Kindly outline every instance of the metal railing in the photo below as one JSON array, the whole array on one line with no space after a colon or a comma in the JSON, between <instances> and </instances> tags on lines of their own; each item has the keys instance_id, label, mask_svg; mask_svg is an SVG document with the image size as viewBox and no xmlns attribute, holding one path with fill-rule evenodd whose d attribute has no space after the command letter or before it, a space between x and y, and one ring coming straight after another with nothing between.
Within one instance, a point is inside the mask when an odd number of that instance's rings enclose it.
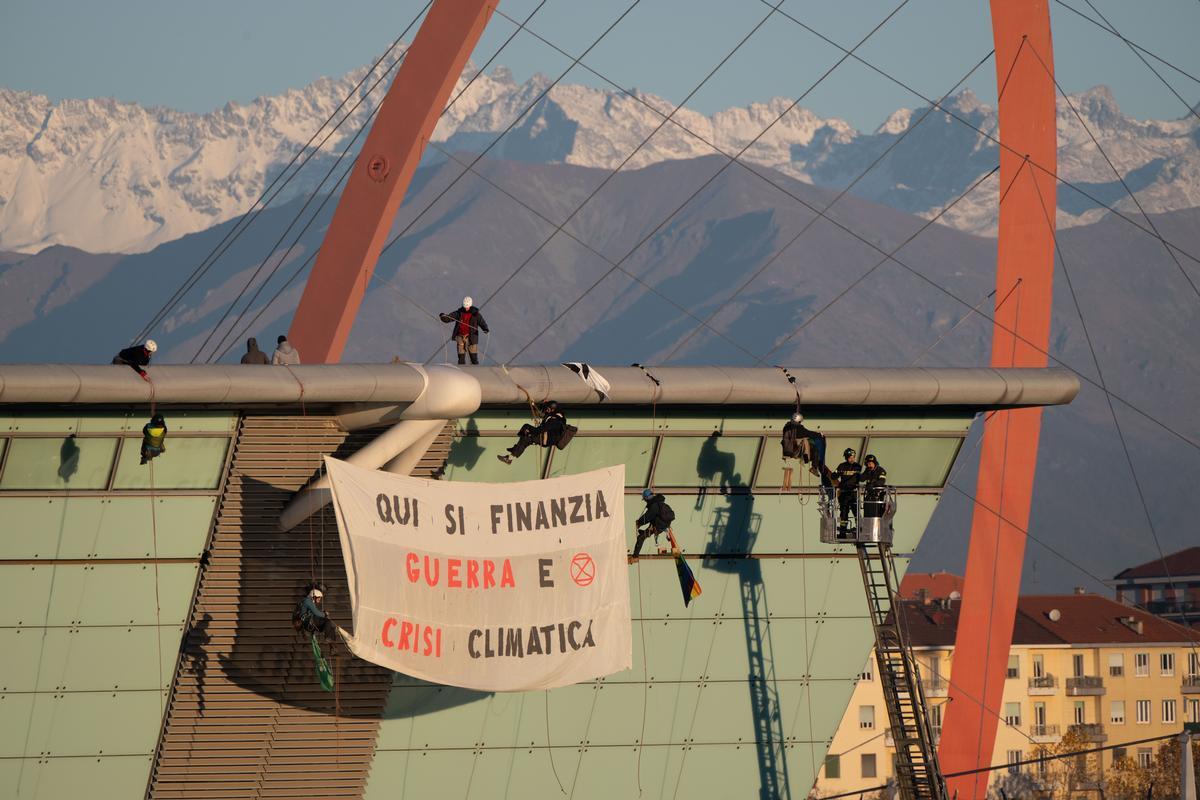
<instances>
[{"instance_id":1,"label":"metal railing","mask_svg":"<svg viewBox=\"0 0 1200 800\"><path fill-rule=\"evenodd\" d=\"M1031 725L1029 730L1031 738L1048 738L1061 736L1059 724L1043 724L1041 725Z\"/></svg>"},{"instance_id":2,"label":"metal railing","mask_svg":"<svg viewBox=\"0 0 1200 800\"><path fill-rule=\"evenodd\" d=\"M1066 684L1066 690L1068 695L1081 695L1100 694L1104 693L1104 686L1103 679L1099 676L1078 676L1068 678Z\"/></svg>"},{"instance_id":3,"label":"metal railing","mask_svg":"<svg viewBox=\"0 0 1200 800\"><path fill-rule=\"evenodd\" d=\"M1030 677L1028 681L1028 688L1031 690L1053 690L1057 688L1058 684L1057 678L1053 675L1049 674L1044 674L1046 675Z\"/></svg>"},{"instance_id":4,"label":"metal railing","mask_svg":"<svg viewBox=\"0 0 1200 800\"><path fill-rule=\"evenodd\" d=\"M1068 732L1079 736L1090 741L1103 741L1107 739L1107 736L1102 725L1098 723L1076 723L1069 726Z\"/></svg>"}]
</instances>

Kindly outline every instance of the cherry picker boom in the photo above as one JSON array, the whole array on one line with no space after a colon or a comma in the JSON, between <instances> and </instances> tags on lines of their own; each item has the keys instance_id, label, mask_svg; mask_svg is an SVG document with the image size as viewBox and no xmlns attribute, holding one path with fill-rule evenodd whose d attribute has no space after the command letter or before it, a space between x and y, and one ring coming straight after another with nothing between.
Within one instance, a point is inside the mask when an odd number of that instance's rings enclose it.
<instances>
[{"instance_id":1,"label":"cherry picker boom","mask_svg":"<svg viewBox=\"0 0 1200 800\"><path fill-rule=\"evenodd\" d=\"M819 504L822 542L837 544L853 543L856 548L874 633L877 665L896 753L895 766L897 787L903 800L947 800L947 789L937 761L936 746L917 665L909 647L898 602L898 586L892 552L893 532L892 522L897 509L895 487L880 487L859 487L856 493L854 515L857 525L853 531L839 531L837 502L831 493L822 492Z\"/></svg>"}]
</instances>

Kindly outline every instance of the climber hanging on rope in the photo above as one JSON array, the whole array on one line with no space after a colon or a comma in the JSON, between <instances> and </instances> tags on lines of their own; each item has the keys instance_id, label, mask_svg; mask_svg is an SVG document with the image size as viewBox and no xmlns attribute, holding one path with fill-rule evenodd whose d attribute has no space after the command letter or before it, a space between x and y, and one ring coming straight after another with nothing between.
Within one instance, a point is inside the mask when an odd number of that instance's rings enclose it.
<instances>
[{"instance_id":1,"label":"climber hanging on rope","mask_svg":"<svg viewBox=\"0 0 1200 800\"><path fill-rule=\"evenodd\" d=\"M323 601L325 590L324 584L320 582L312 582L306 588L306 593L297 605L292 615L293 626L296 631L312 635L321 634L331 639L335 628L329 619L323 607Z\"/></svg>"},{"instance_id":2,"label":"climber hanging on rope","mask_svg":"<svg viewBox=\"0 0 1200 800\"><path fill-rule=\"evenodd\" d=\"M822 433L811 430L804 426L804 416L797 411L784 426L781 439L783 465L783 491L791 491L793 468L789 461L798 459L809 466L809 471L820 478L821 484L827 491L832 489L834 482L825 461L826 447L826 438Z\"/></svg>"},{"instance_id":3,"label":"climber hanging on rope","mask_svg":"<svg viewBox=\"0 0 1200 800\"><path fill-rule=\"evenodd\" d=\"M293 626L296 631L309 637L314 660L315 668L320 684L325 691L334 691L334 675L321 651L318 636L323 636L331 642L336 639L338 628L328 617L323 607L325 588L323 583L315 581L307 585L305 595L298 604L292 615Z\"/></svg>"},{"instance_id":4,"label":"climber hanging on rope","mask_svg":"<svg viewBox=\"0 0 1200 800\"><path fill-rule=\"evenodd\" d=\"M568 424L565 414L561 411L557 402L549 399L540 407L541 418L538 425L523 424L518 434L518 442L507 449L507 455L497 455L498 460L506 464L511 464L514 458L519 458L530 445L536 444L542 447L556 447L561 450L565 448L577 431L576 427Z\"/></svg>"},{"instance_id":5,"label":"climber hanging on rope","mask_svg":"<svg viewBox=\"0 0 1200 800\"><path fill-rule=\"evenodd\" d=\"M472 364L479 364L478 346L479 332L490 333L488 326L479 310L474 308L472 296L463 297L462 306L455 311L438 315L443 323L453 323L452 338L456 342L458 364L465 364L468 352Z\"/></svg>"},{"instance_id":6,"label":"climber hanging on rope","mask_svg":"<svg viewBox=\"0 0 1200 800\"><path fill-rule=\"evenodd\" d=\"M142 429L143 436L140 453L141 459L140 464L144 465L165 452L165 439L168 429L162 414L155 413L147 424Z\"/></svg>"},{"instance_id":7,"label":"climber hanging on rope","mask_svg":"<svg viewBox=\"0 0 1200 800\"><path fill-rule=\"evenodd\" d=\"M638 529L635 546L632 555L628 558L631 564L638 560L641 550L646 539L653 535L656 548L661 555L668 551L659 546L659 535L665 533L671 537L671 525L675 518L675 513L667 502L664 495L656 493L651 488L645 488L642 493L642 498L646 505L646 510L637 520L635 525Z\"/></svg>"},{"instance_id":8,"label":"climber hanging on rope","mask_svg":"<svg viewBox=\"0 0 1200 800\"><path fill-rule=\"evenodd\" d=\"M143 344L131 346L121 350L112 360L112 365L121 364L129 366L136 371L143 380L150 381L148 374L143 368L149 366L152 355L158 349L155 340L147 339Z\"/></svg>"}]
</instances>

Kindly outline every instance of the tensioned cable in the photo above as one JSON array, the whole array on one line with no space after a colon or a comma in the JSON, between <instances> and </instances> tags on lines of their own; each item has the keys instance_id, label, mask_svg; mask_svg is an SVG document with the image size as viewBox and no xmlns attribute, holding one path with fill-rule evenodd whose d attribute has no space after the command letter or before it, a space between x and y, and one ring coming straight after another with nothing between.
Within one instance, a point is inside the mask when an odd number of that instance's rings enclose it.
<instances>
[{"instance_id":1,"label":"tensioned cable","mask_svg":"<svg viewBox=\"0 0 1200 800\"><path fill-rule=\"evenodd\" d=\"M974 190L1000 171L998 165L978 179L964 192L957 197L897 246L887 253L878 248L884 257L835 296L775 345L761 358L765 360L801 332L885 264L895 259L895 255L935 223ZM1001 193L1000 204L1002 204L1020 172L1020 168L1007 188ZM979 306L970 307L972 311L978 311Z\"/></svg>"},{"instance_id":2,"label":"tensioned cable","mask_svg":"<svg viewBox=\"0 0 1200 800\"><path fill-rule=\"evenodd\" d=\"M710 322L763 272L788 250L808 230L820 219L827 219L826 213L890 151L890 146L875 162L820 211L812 220L769 259L706 319ZM886 262L886 257L861 276L802 324L799 328L761 357L755 357L759 363L765 363L767 358L847 294ZM893 255L927 229L976 188L998 171L998 167L984 175L922 226L898 247L893 250ZM663 360L670 360L696 332L694 331L674 346ZM993 54L989 53L985 58L976 64L953 88L960 86L983 63ZM898 144L900 140L924 120L928 113L910 127L893 145Z\"/></svg>"},{"instance_id":3,"label":"tensioned cable","mask_svg":"<svg viewBox=\"0 0 1200 800\"><path fill-rule=\"evenodd\" d=\"M1038 63L1046 73L1068 106L1120 183L1157 238L1163 242L1168 255L1176 265L1193 292L1200 298L1200 289L1186 271L1171 248L1162 237L1157 228L1130 187L1098 140L1093 132L1061 85L1054 73L1033 45L1028 46Z\"/></svg>"},{"instance_id":4,"label":"tensioned cable","mask_svg":"<svg viewBox=\"0 0 1200 800\"><path fill-rule=\"evenodd\" d=\"M634 246L618 263L623 263L655 235L697 196L709 186L734 163L741 163L739 159L789 113L810 93L851 56L848 52L826 70L808 89L793 101L761 131L749 141L733 156L720 168L694 191L674 210L669 215L637 242ZM508 359L510 361L518 357L578 304L588 294L616 270L614 266L608 270L560 313L525 345ZM855 49L861 46L906 6L909 0L903 0L855 45ZM684 101L688 99L721 67L720 63ZM782 0L774 6L766 3L772 10L760 24L764 23L782 4ZM584 200L584 205L594 196L594 192ZM654 132L667 123L665 119ZM736 47L734 53L744 43L745 39ZM726 60L734 54L730 53Z\"/></svg>"},{"instance_id":5,"label":"tensioned cable","mask_svg":"<svg viewBox=\"0 0 1200 800\"><path fill-rule=\"evenodd\" d=\"M1049 227L1057 256L1062 269L1071 298L1080 321L1081 328L1095 367L1101 386L1107 385L1099 359L1070 275L1066 260L1058 242L1054 224L1044 197L1031 173L1028 173L1037 193L1044 217ZM1146 497L1133 462L1128 444L1111 398L1106 395L1106 399L1121 446L1145 517L1169 585L1174 593L1176 587L1166 560L1166 556L1151 515ZM1184 603L1181 607L1184 624L1191 626L1189 622Z\"/></svg>"},{"instance_id":6,"label":"tensioned cable","mask_svg":"<svg viewBox=\"0 0 1200 800\"><path fill-rule=\"evenodd\" d=\"M428 0L390 46L372 65L310 138L293 156L289 162L263 191L250 210L244 213L235 224L192 272L181 287L138 333L134 341L141 341L157 326L182 298L258 216L282 191L358 107L357 103L314 149L309 149L316 139L380 65L395 49L433 2ZM304 159L293 173L283 178L302 155ZM282 178L282 183L270 198L266 197ZM406 54L402 54L387 71L393 68ZM374 85L366 94L374 90Z\"/></svg>"},{"instance_id":7,"label":"tensioned cable","mask_svg":"<svg viewBox=\"0 0 1200 800\"><path fill-rule=\"evenodd\" d=\"M619 84L585 63L580 62L580 66L654 113L668 120L681 130L707 145L716 152L730 158L735 158L711 141L669 116L635 92ZM815 223L821 217L814 217L802 230L757 271L709 316L700 321L702 326L716 333L730 343L759 362L759 358L708 324L733 299ZM929 106L925 113L899 136L825 207L826 212L839 201L933 112L933 106ZM993 49L977 63L949 90L942 97L943 101L973 75L975 71L993 55ZM569 57L568 52L531 30L532 35L548 46ZM699 330L691 333L670 352L664 361L668 359ZM622 267L617 267L623 272L649 288L647 284ZM687 310L686 313L696 319L701 319ZM768 179L773 187L784 189ZM580 241L576 236L566 232L568 236ZM601 256L611 264L611 259ZM497 13L504 16L498 8Z\"/></svg>"},{"instance_id":8,"label":"tensioned cable","mask_svg":"<svg viewBox=\"0 0 1200 800\"><path fill-rule=\"evenodd\" d=\"M1097 27L1123 40L1129 46L1147 55L1167 67L1197 83L1200 83L1200 79L1171 62L1156 54L1137 43L1130 40L1122 35L1113 28L1105 25L1080 11L1062 0L1053 0L1056 4L1063 7Z\"/></svg>"},{"instance_id":9,"label":"tensioned cable","mask_svg":"<svg viewBox=\"0 0 1200 800\"><path fill-rule=\"evenodd\" d=\"M986 131L955 112L938 103L876 65L847 49L784 10L779 10L780 14L836 49L849 54L859 63L927 103L935 104L944 114L974 131L979 135L1003 149L1022 158L1026 155L1000 140L997 135ZM1057 172L1031 160L1031 165L1088 199L1098 207L1103 208L1152 237L1160 238L1137 222L1114 207L1104 202L1078 185L1060 176ZM1190 260L1200 264L1200 258L1168 240L1162 240ZM770 0L759 0L767 4Z\"/></svg>"},{"instance_id":10,"label":"tensioned cable","mask_svg":"<svg viewBox=\"0 0 1200 800\"><path fill-rule=\"evenodd\" d=\"M1138 58L1179 101L1183 103L1189 114L1200 120L1200 116L1192 104L1182 97L1168 81L1149 63L1136 46L1120 33L1116 28L1090 0L1085 0L1088 6L1097 14L1107 27L1106 29L1121 39Z\"/></svg>"},{"instance_id":11,"label":"tensioned cable","mask_svg":"<svg viewBox=\"0 0 1200 800\"><path fill-rule=\"evenodd\" d=\"M518 23L518 28L511 33L500 46L483 65L483 66L479 68L471 78L447 105L442 111L439 117L444 116L463 95L494 61L500 54L512 41L518 32L522 29L523 25L527 24L533 17L545 4L548 0L541 0L531 11L527 16L524 23ZM259 312L253 319L251 325L244 329L245 330L252 328L253 324L259 319L264 311L277 300L291 283L303 270L309 263L315 259L317 255L317 251L314 251L301 265L299 269L285 283ZM427 210L447 191L453 186L462 175L461 174L448 186L419 214L413 219L400 235L403 235ZM370 127L371 120L378 112L380 106L377 106L368 117L368 119L364 122L355 138ZM274 268L260 287L260 290L273 276L282 265L284 259L280 259ZM518 121L536 104L537 100L535 100L520 114L515 118L510 128ZM218 359L224 356L237 340L238 337L232 337L230 344L215 358ZM239 315L239 320L248 312L253 303L253 301L245 307L241 315ZM329 196L327 195L318 209L318 215L321 208L328 202ZM488 149L501 139L504 134L502 134L494 140ZM615 26L616 22L600 36L602 38ZM230 329L231 333L237 326L237 321ZM350 149L348 148L342 152L342 157ZM641 0L634 0L634 6ZM297 242L303 233L303 230L300 235L297 236ZM630 9L631 11L633 6L631 6L626 12L626 15ZM420 308L419 304L416 304L415 301L411 301ZM345 180L345 175L343 175L342 180ZM317 218L315 213L313 219ZM339 161L341 160L341 156L339 156ZM594 46L599 40L592 45ZM382 250L386 251L387 247ZM621 20L618 17L618 22ZM354 167L352 163L351 168ZM566 71L562 74L565 75ZM562 77L561 74L559 80ZM426 313L430 313L427 310ZM349 171L347 170L347 175ZM312 221L310 220L310 225ZM426 310L422 308L423 311ZM293 244L294 247L295 242Z\"/></svg>"}]
</instances>

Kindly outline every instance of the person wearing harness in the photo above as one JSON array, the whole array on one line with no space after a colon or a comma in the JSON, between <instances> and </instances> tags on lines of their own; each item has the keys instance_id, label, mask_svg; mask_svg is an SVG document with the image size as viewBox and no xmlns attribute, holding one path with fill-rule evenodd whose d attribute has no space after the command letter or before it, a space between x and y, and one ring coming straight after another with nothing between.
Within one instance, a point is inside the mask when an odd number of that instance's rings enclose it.
<instances>
[{"instance_id":1,"label":"person wearing harness","mask_svg":"<svg viewBox=\"0 0 1200 800\"><path fill-rule=\"evenodd\" d=\"M564 446L569 437L563 437L569 428L566 418L555 400L547 400L541 408L542 420L537 426L525 424L521 427L516 444L508 448L506 455L497 455L498 460L506 464L511 464L513 459L521 456L527 447L533 444L538 444L543 447Z\"/></svg>"},{"instance_id":2,"label":"person wearing harness","mask_svg":"<svg viewBox=\"0 0 1200 800\"><path fill-rule=\"evenodd\" d=\"M783 463L783 491L791 491L793 467L789 463L789 459L797 459L810 464L809 471L821 479L821 485L828 488L832 487L832 476L825 463L826 439L822 433L808 429L804 424L804 416L797 411L784 426L781 439Z\"/></svg>"},{"instance_id":3,"label":"person wearing harness","mask_svg":"<svg viewBox=\"0 0 1200 800\"><path fill-rule=\"evenodd\" d=\"M839 531L846 533L851 529L849 518L855 505L857 487L862 470L862 465L857 463L855 450L847 447L843 454L845 461L837 468L837 476L838 498L840 513Z\"/></svg>"},{"instance_id":4,"label":"person wearing harness","mask_svg":"<svg viewBox=\"0 0 1200 800\"><path fill-rule=\"evenodd\" d=\"M264 352L260 350L256 338L249 338L247 342L247 352L241 357L240 364L262 365L266 365L270 363L268 356Z\"/></svg>"},{"instance_id":5,"label":"person wearing harness","mask_svg":"<svg viewBox=\"0 0 1200 800\"><path fill-rule=\"evenodd\" d=\"M165 452L165 439L168 429L162 414L155 413L142 430L143 436L140 453L141 459L140 464L143 465Z\"/></svg>"},{"instance_id":6,"label":"person wearing harness","mask_svg":"<svg viewBox=\"0 0 1200 800\"><path fill-rule=\"evenodd\" d=\"M658 548L658 535L669 532L675 517L674 511L667 503L664 495L655 493L651 488L645 488L642 493L642 497L646 505L646 511L636 520L637 536L635 545L632 555L628 558L631 564L638 560L643 545L646 539L653 535Z\"/></svg>"},{"instance_id":7,"label":"person wearing harness","mask_svg":"<svg viewBox=\"0 0 1200 800\"><path fill-rule=\"evenodd\" d=\"M311 635L321 634L328 637L332 635L332 625L323 607L323 599L325 591L325 586L319 582L309 584L307 592L297 605L292 616L293 627L297 632L301 632Z\"/></svg>"},{"instance_id":8,"label":"person wearing harness","mask_svg":"<svg viewBox=\"0 0 1200 800\"><path fill-rule=\"evenodd\" d=\"M453 323L452 337L456 344L458 364L465 364L467 354L469 353L472 364L479 364L478 349L479 331L490 333L488 326L479 310L473 306L473 299L469 296L463 298L462 306L453 312L440 314L439 317L443 323Z\"/></svg>"},{"instance_id":9,"label":"person wearing harness","mask_svg":"<svg viewBox=\"0 0 1200 800\"><path fill-rule=\"evenodd\" d=\"M141 345L135 345L121 350L112 360L113 365L121 364L129 366L136 371L143 380L149 382L150 378L143 368L149 366L152 355L158 349L155 340L148 339Z\"/></svg>"},{"instance_id":10,"label":"person wearing harness","mask_svg":"<svg viewBox=\"0 0 1200 800\"><path fill-rule=\"evenodd\" d=\"M885 496L884 488L887 484L887 471L878 462L874 455L868 454L864 460L864 468L859 479L861 484L865 489L864 504L864 516L879 517L883 515Z\"/></svg>"}]
</instances>

